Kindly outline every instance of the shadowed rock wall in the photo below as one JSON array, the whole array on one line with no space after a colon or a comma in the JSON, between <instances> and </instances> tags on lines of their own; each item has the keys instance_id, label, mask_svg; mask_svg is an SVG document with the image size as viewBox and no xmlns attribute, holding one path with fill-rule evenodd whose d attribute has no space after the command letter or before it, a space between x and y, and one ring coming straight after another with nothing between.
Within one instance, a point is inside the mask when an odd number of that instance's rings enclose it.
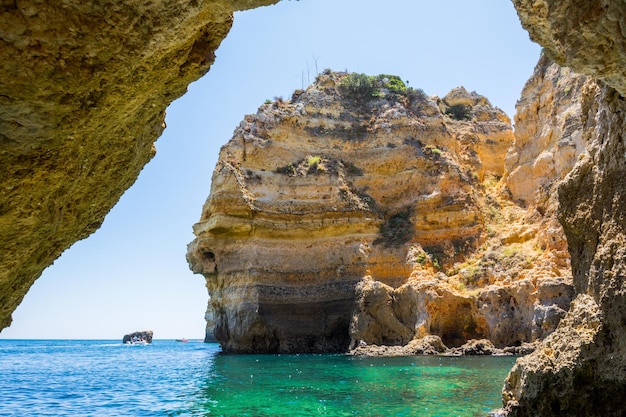
<instances>
[{"instance_id":1,"label":"shadowed rock wall","mask_svg":"<svg viewBox=\"0 0 626 417\"><path fill-rule=\"evenodd\" d=\"M505 413L510 416L626 416L623 398L626 388L626 282L626 213L624 208L626 203L626 98L626 8L623 1L589 2L585 1L537 2L514 0L524 25L532 35L559 63L596 78L588 82L583 91L582 110L583 136L587 145L585 152L559 188L559 217L567 236L572 262L574 284L577 294L570 311L553 334L531 355L519 360L508 377L503 392Z\"/></svg>"},{"instance_id":2,"label":"shadowed rock wall","mask_svg":"<svg viewBox=\"0 0 626 417\"><path fill-rule=\"evenodd\" d=\"M70 245L94 232L125 190L132 185L142 168L154 154L153 143L164 130L164 112L167 105L186 91L187 85L205 73L214 59L214 52L231 27L233 10L276 2L271 0L245 1L183 1L161 2L68 0L62 2L20 1L0 3L0 175L0 329L9 326L12 313L37 277Z\"/></svg>"},{"instance_id":3,"label":"shadowed rock wall","mask_svg":"<svg viewBox=\"0 0 626 417\"><path fill-rule=\"evenodd\" d=\"M544 47L547 54L558 64L569 67L582 74L590 75L607 83L626 96L626 8L622 0L609 0L599 1L577 0L560 1L554 0L512 0L523 26L529 32L531 39Z\"/></svg>"}]
</instances>

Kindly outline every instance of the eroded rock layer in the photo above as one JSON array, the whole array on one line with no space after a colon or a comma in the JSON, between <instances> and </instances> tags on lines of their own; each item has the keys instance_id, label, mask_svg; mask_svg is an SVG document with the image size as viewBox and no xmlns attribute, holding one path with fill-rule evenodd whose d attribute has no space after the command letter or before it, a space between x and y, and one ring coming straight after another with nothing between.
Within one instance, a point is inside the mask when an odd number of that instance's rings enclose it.
<instances>
[{"instance_id":1,"label":"eroded rock layer","mask_svg":"<svg viewBox=\"0 0 626 417\"><path fill-rule=\"evenodd\" d=\"M533 200L523 207L513 203L498 178L505 174L505 156L514 139L509 119L480 95L457 88L441 100L408 88L396 77L325 72L305 91L297 91L290 102L281 100L261 106L256 115L248 115L222 150L201 220L194 228L197 239L189 246L188 257L193 271L205 275L211 298L207 313L207 337L215 336L227 350L240 352L343 351L358 344L404 345L429 334L439 335L447 346L460 346L471 339L490 339L497 347L512 346L541 339L552 331L569 306L572 295L566 246L561 229L539 232L550 216ZM554 182L558 176L555 170L540 174Z\"/></svg>"},{"instance_id":2,"label":"eroded rock layer","mask_svg":"<svg viewBox=\"0 0 626 417\"><path fill-rule=\"evenodd\" d=\"M276 2L271 0L223 2L189 1L159 2L114 1L78 1L48 2L36 1L1 2L0 7L0 183L0 329L9 326L12 313L36 278L71 244L98 229L106 214L137 177L141 169L154 153L153 144L164 128L164 112L167 105L185 92L188 84L206 72L214 59L214 52L231 27L233 10Z\"/></svg>"}]
</instances>

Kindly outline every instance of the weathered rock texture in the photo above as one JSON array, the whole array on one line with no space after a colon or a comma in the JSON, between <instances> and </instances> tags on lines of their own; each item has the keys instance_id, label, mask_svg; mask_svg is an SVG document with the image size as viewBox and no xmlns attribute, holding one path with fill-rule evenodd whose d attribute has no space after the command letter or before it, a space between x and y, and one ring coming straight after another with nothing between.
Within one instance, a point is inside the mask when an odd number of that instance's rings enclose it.
<instances>
[{"instance_id":1,"label":"weathered rock texture","mask_svg":"<svg viewBox=\"0 0 626 417\"><path fill-rule=\"evenodd\" d=\"M523 25L528 31L532 40L542 45L550 57L560 65L570 67L576 71L604 81L622 94L626 96L626 9L623 0L610 0L598 1L576 0L563 1L549 0L512 0Z\"/></svg>"},{"instance_id":2,"label":"weathered rock texture","mask_svg":"<svg viewBox=\"0 0 626 417\"><path fill-rule=\"evenodd\" d=\"M572 294L569 273L569 260L562 231L538 232L547 219L543 213L514 204L496 180L505 173L504 158L514 138L509 119L480 95L458 88L442 99L426 97L421 91L407 89L398 78L390 76L368 77L363 75L325 72L307 91L297 91L290 102L279 101L261 106L257 114L247 116L221 151L201 220L194 228L197 239L189 246L188 257L193 272L204 273L211 298L207 314L207 337L214 335L226 350L242 352L297 351L344 351L361 343L380 345L405 345L415 338L437 334L447 346L459 346L471 339L489 339L498 347L515 346L544 337L552 331L569 306ZM542 172L542 178L555 182L556 171Z\"/></svg>"},{"instance_id":3,"label":"weathered rock texture","mask_svg":"<svg viewBox=\"0 0 626 417\"><path fill-rule=\"evenodd\" d=\"M545 341L533 355L518 362L508 379L504 391L504 398L511 415L586 415L611 416L624 414L622 395L626 390L626 372L623 365L626 361L624 297L624 263L626 256L624 252L624 210L626 165L624 139L626 102L615 90L598 82L588 81L583 91L583 135L588 144L587 149L559 189L559 215L568 239L571 254L575 288L578 295L572 304L572 310L556 332Z\"/></svg>"},{"instance_id":4,"label":"weathered rock texture","mask_svg":"<svg viewBox=\"0 0 626 417\"><path fill-rule=\"evenodd\" d=\"M166 2L110 1L88 2L76 0L53 2L21 1L0 2L0 175L0 330L10 324L10 316L34 281L46 267L74 242L87 236L98 228L106 214L135 180L143 166L154 154L153 143L164 128L164 110L169 103L184 93L188 84L206 72L214 59L214 52L231 27L233 10L276 2L271 0L243 1L178 1Z\"/></svg>"},{"instance_id":5,"label":"weathered rock texture","mask_svg":"<svg viewBox=\"0 0 626 417\"><path fill-rule=\"evenodd\" d=\"M533 38L544 45L548 53L559 62L596 79L587 81L582 91L581 117L583 138L587 145L586 150L559 189L559 217L566 233L572 260L573 279L577 295L568 314L561 322L557 330L546 339L532 355L519 360L507 379L503 393L506 414L510 416L626 416L623 398L626 388L626 286L624 282L626 259L626 218L624 209L626 201L626 123L624 119L626 112L626 8L623 1L588 2L579 1L551 2L514 1L521 18Z\"/></svg>"}]
</instances>

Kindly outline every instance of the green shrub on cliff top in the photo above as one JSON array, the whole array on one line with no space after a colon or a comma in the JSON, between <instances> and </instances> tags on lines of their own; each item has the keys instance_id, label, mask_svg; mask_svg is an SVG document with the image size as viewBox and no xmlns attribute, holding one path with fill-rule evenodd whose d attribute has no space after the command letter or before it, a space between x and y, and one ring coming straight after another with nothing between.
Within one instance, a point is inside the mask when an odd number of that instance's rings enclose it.
<instances>
[{"instance_id":1,"label":"green shrub on cliff top","mask_svg":"<svg viewBox=\"0 0 626 417\"><path fill-rule=\"evenodd\" d=\"M340 81L339 87L344 93L346 95L356 99L367 100L372 98L377 90L376 77L360 73L350 73Z\"/></svg>"},{"instance_id":2,"label":"green shrub on cliff top","mask_svg":"<svg viewBox=\"0 0 626 417\"><path fill-rule=\"evenodd\" d=\"M411 90L404 83L399 76L386 74L381 74L377 76L371 76L360 73L350 73L341 80L339 87L345 95L354 99L367 100L381 96L381 89L386 89L389 93L401 95L406 94Z\"/></svg>"},{"instance_id":3,"label":"green shrub on cliff top","mask_svg":"<svg viewBox=\"0 0 626 417\"><path fill-rule=\"evenodd\" d=\"M408 89L404 82L403 82L399 76L393 75L383 74L378 75L378 79L382 81L382 87L388 89L392 93L399 94L403 94L407 93Z\"/></svg>"}]
</instances>

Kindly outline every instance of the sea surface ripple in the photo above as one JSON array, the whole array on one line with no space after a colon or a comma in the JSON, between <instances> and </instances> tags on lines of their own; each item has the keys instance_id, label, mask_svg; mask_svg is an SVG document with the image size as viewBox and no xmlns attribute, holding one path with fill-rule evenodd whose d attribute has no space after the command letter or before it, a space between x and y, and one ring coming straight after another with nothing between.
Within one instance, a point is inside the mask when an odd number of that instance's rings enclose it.
<instances>
[{"instance_id":1,"label":"sea surface ripple","mask_svg":"<svg viewBox=\"0 0 626 417\"><path fill-rule=\"evenodd\" d=\"M118 341L42 340L0 340L0 416L225 416L230 417L323 416L392 416L453 417L484 416L492 409L500 407L500 393L503 380L515 359L511 357L414 357L368 358L337 355L223 355L218 345L195 341L184 343L166 340L155 340L151 345L124 345Z\"/></svg>"}]
</instances>

